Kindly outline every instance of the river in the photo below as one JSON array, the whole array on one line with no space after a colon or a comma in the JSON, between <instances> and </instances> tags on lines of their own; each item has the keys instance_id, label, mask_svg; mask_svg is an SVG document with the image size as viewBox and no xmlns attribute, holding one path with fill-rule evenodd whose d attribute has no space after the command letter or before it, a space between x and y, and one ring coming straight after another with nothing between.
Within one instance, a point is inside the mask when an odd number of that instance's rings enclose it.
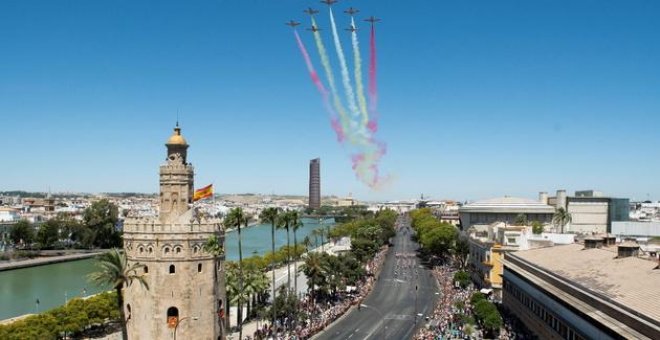
<instances>
[{"instance_id":1,"label":"river","mask_svg":"<svg viewBox=\"0 0 660 340\"><path fill-rule=\"evenodd\" d=\"M87 282L86 278L94 269L94 259L79 260L0 272L0 320L54 308L64 304L67 299L98 293L105 289L93 285ZM262 255L271 250L271 225L259 224L241 230L243 254L244 258L257 254ZM313 243L315 239L311 234L313 230L335 224L332 220L325 221L321 226L317 220L309 219L303 219L304 225L296 231L299 244L308 234ZM225 246L226 250L226 259L231 260L238 260L237 231L231 231L226 234ZM286 244L286 232L282 230L276 230L276 249ZM291 244L293 244L293 236L291 232Z\"/></svg>"}]
</instances>

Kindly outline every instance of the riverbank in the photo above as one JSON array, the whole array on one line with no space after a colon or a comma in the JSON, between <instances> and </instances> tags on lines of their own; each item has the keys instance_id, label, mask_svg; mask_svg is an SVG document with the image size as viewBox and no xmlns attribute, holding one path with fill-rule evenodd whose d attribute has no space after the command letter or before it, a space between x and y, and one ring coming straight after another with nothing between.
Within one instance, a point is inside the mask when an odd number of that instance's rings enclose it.
<instances>
[{"instance_id":1,"label":"riverbank","mask_svg":"<svg viewBox=\"0 0 660 340\"><path fill-rule=\"evenodd\" d=\"M5 271L17 269L34 267L51 264L72 261L80 260L84 259L91 258L103 252L103 250L95 250L93 251L87 251L83 253L70 254L66 255L42 257L37 258L20 260L1 262L0 265L0 272Z\"/></svg>"}]
</instances>

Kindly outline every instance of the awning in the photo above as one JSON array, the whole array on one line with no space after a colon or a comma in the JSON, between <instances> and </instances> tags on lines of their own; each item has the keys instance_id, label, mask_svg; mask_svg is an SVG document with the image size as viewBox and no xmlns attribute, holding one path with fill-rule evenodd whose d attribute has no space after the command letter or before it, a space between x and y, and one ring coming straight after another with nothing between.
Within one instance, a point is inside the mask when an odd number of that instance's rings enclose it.
<instances>
[{"instance_id":1,"label":"awning","mask_svg":"<svg viewBox=\"0 0 660 340\"><path fill-rule=\"evenodd\" d=\"M479 291L483 294L487 295L491 294L493 290L491 289L483 288Z\"/></svg>"}]
</instances>

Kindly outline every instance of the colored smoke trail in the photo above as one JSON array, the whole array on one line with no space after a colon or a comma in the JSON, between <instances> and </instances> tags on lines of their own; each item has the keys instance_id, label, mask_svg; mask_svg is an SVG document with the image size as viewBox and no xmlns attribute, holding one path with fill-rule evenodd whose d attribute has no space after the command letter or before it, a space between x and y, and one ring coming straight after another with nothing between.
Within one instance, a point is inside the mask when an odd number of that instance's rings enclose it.
<instances>
[{"instance_id":1,"label":"colored smoke trail","mask_svg":"<svg viewBox=\"0 0 660 340\"><path fill-rule=\"evenodd\" d=\"M337 136L337 138L340 143L344 141L345 135L344 130L338 122L336 114L329 104L328 92L321 81L312 63L308 52L297 31L298 30L294 30L295 37L311 78L318 91L322 95L324 106L329 113L330 114L331 124Z\"/></svg>"},{"instance_id":2,"label":"colored smoke trail","mask_svg":"<svg viewBox=\"0 0 660 340\"><path fill-rule=\"evenodd\" d=\"M330 7L329 12L332 32L333 34L334 42L340 66L343 85L346 93L346 100L348 104L349 109L354 116L361 114L359 110L356 103L355 96L352 86L350 82L350 77L344 54L340 39L339 38L332 10Z\"/></svg>"},{"instance_id":3,"label":"colored smoke trail","mask_svg":"<svg viewBox=\"0 0 660 340\"><path fill-rule=\"evenodd\" d=\"M299 48L306 64L308 71L313 82L319 92L323 96L327 96L327 91L322 83L319 78L317 73L314 68L308 53L297 31L298 30L293 30Z\"/></svg>"},{"instance_id":4,"label":"colored smoke trail","mask_svg":"<svg viewBox=\"0 0 660 340\"><path fill-rule=\"evenodd\" d=\"M369 77L369 94L370 100L369 107L370 105L371 118L368 124L368 128L373 132L377 132L377 102L378 98L376 78L376 68L377 64L376 51L375 28L372 22L370 38L370 54Z\"/></svg>"},{"instance_id":5,"label":"colored smoke trail","mask_svg":"<svg viewBox=\"0 0 660 340\"><path fill-rule=\"evenodd\" d=\"M362 63L355 23L353 17L351 17L351 26L353 27L352 36L352 44L354 56L354 73L356 85L356 93L359 106L361 112L363 117L363 124L368 124L368 112L366 100L364 93L364 87L362 77L362 69L361 65Z\"/></svg>"},{"instance_id":6,"label":"colored smoke trail","mask_svg":"<svg viewBox=\"0 0 660 340\"><path fill-rule=\"evenodd\" d=\"M346 111L337 92L335 82L327 52L318 31L314 31L313 34L319 54L321 59L321 63L325 71L333 100L333 104L337 113L339 114L339 117L343 131L347 131L349 127L348 124L348 120L346 116ZM318 27L313 16L311 17L312 27Z\"/></svg>"},{"instance_id":7,"label":"colored smoke trail","mask_svg":"<svg viewBox=\"0 0 660 340\"><path fill-rule=\"evenodd\" d=\"M385 154L387 150L385 143L371 139L370 142L370 147L362 152L351 155L352 167L355 172L358 179L373 189L377 189L381 188L390 181L391 177L382 177L379 172L378 165L379 161Z\"/></svg>"}]
</instances>

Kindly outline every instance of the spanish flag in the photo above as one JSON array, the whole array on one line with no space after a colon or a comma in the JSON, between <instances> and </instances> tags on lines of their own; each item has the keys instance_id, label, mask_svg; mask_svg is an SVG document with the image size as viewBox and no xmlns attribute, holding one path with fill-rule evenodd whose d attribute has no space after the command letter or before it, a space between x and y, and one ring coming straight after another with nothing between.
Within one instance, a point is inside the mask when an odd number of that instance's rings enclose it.
<instances>
[{"instance_id":1,"label":"spanish flag","mask_svg":"<svg viewBox=\"0 0 660 340\"><path fill-rule=\"evenodd\" d=\"M197 201L203 199L208 198L213 196L213 184L211 184L207 186L200 189L196 190L193 197L193 201Z\"/></svg>"}]
</instances>

